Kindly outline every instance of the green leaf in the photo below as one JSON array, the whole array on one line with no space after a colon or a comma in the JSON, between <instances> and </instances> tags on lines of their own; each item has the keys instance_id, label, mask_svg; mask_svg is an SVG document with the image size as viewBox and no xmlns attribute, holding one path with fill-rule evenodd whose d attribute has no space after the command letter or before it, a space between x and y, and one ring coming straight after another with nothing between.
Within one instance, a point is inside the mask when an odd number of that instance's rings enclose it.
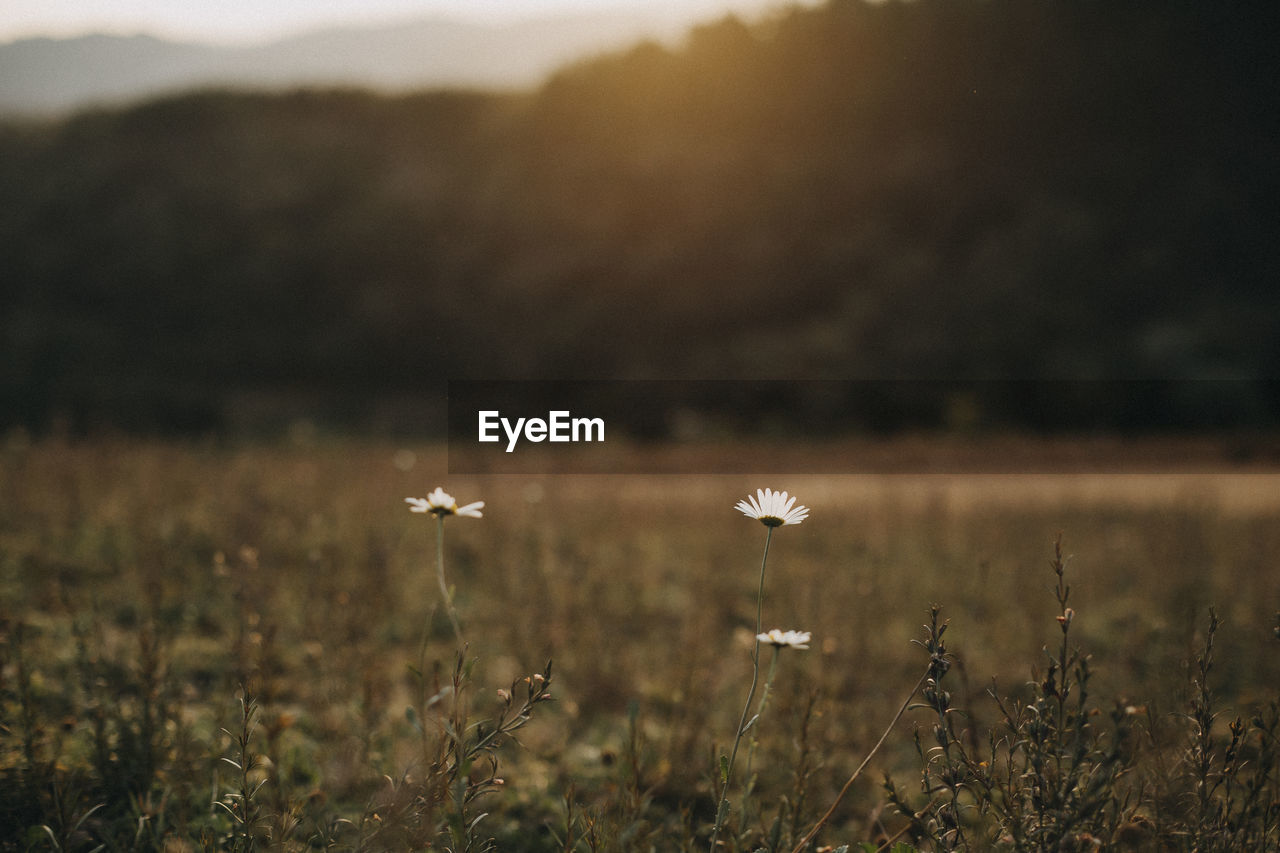
<instances>
[{"instance_id":1,"label":"green leaf","mask_svg":"<svg viewBox=\"0 0 1280 853\"><path fill-rule=\"evenodd\" d=\"M419 734L423 733L423 727L416 711L412 706L407 706L405 710L405 715L406 719L410 724Z\"/></svg>"}]
</instances>

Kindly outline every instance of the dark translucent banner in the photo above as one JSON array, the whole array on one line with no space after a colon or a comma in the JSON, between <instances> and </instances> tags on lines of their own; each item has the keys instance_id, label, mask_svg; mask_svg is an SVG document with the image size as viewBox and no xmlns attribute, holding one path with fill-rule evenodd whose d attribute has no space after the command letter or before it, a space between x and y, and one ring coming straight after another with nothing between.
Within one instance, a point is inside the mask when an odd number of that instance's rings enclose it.
<instances>
[{"instance_id":1,"label":"dark translucent banner","mask_svg":"<svg viewBox=\"0 0 1280 853\"><path fill-rule=\"evenodd\" d=\"M1280 382L1243 380L1185 381L842 381L830 380L768 381L450 381L448 387L449 473L858 473L866 470L999 466L1025 471L1053 463L1020 457L1014 446L1070 447L1073 464L1089 466L1088 445L1104 448L1134 437L1175 441L1169 448L1206 436L1235 436L1237 450L1244 432L1252 454L1269 453L1266 437L1278 426ZM965 446L985 448L986 461L958 461ZM884 457L889 445L915 449L895 459ZM997 443L1015 438L1002 462ZM955 452L947 463L937 461L948 446ZM882 451L868 454L869 443Z\"/></svg>"}]
</instances>

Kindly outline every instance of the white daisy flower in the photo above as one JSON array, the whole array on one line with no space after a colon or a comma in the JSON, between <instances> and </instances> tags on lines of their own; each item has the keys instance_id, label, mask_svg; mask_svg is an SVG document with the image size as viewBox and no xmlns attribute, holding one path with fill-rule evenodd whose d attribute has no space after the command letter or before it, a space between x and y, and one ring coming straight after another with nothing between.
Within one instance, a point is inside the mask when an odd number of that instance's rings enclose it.
<instances>
[{"instance_id":1,"label":"white daisy flower","mask_svg":"<svg viewBox=\"0 0 1280 853\"><path fill-rule=\"evenodd\" d=\"M798 524L807 518L809 511L808 506L793 507L797 499L788 495L787 491L775 492L769 489L757 490L756 496L750 496L745 500L739 501L735 508L752 518L759 520L768 527L775 527L785 525Z\"/></svg>"},{"instance_id":2,"label":"white daisy flower","mask_svg":"<svg viewBox=\"0 0 1280 853\"><path fill-rule=\"evenodd\" d=\"M482 517L481 509L485 506L483 501L475 502L459 507L455 499L438 487L425 498L418 498L408 497L404 500L411 505L411 512L429 513L438 517L453 515L467 516L477 518Z\"/></svg>"},{"instance_id":3,"label":"white daisy flower","mask_svg":"<svg viewBox=\"0 0 1280 853\"><path fill-rule=\"evenodd\" d=\"M797 649L808 649L811 636L811 632L790 630L784 632L779 629L773 629L768 632L757 635L757 639L762 643L779 647L789 647Z\"/></svg>"}]
</instances>

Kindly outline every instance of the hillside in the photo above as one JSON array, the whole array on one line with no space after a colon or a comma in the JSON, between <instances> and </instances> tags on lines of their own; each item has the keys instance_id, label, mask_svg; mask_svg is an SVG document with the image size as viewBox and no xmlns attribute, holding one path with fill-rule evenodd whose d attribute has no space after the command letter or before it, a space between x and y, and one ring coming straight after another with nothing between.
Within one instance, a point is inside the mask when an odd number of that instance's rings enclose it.
<instances>
[{"instance_id":1,"label":"hillside","mask_svg":"<svg viewBox=\"0 0 1280 853\"><path fill-rule=\"evenodd\" d=\"M1198 2L1030 3L1023 0L918 0L912 3L839 0L751 23L730 18L695 30L678 50L647 44L565 68L529 94L442 92L387 96L353 90L270 93L200 92L45 122L10 122L0 130L0 269L4 270L0 408L9 423L203 429L299 415L355 424L401 421L446 378L947 378L1235 380L1223 421L1273 421L1280 348L1278 57L1268 40L1274 9L1222 9Z\"/></svg>"},{"instance_id":2,"label":"hillside","mask_svg":"<svg viewBox=\"0 0 1280 853\"><path fill-rule=\"evenodd\" d=\"M177 41L144 34L127 35L95 34L65 38L28 38L0 44L0 114L50 115L93 106L119 106L195 88L234 87L245 89L345 85L400 91L431 87L532 88L558 67L581 56L617 49L642 38L675 38L684 17L661 5L655 8L600 14L565 14L504 24L482 24L444 18L414 18L392 24L361 27L335 27L259 43L232 44Z\"/></svg>"}]
</instances>

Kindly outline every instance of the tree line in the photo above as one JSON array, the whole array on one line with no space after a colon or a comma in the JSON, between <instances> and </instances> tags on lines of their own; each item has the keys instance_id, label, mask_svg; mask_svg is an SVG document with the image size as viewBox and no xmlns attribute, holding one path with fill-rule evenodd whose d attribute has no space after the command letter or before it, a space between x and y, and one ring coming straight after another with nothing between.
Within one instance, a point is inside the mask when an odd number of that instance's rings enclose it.
<instances>
[{"instance_id":1,"label":"tree line","mask_svg":"<svg viewBox=\"0 0 1280 853\"><path fill-rule=\"evenodd\" d=\"M203 91L49 120L0 122L0 416L9 427L183 431L233 430L303 416L350 427L411 429L436 422L445 379L778 379L1098 381L1114 395L1126 379L1165 383L1185 420L1274 424L1280 340L1278 57L1267 37L1278 11L1264 5L1092 0L832 0L747 21L729 17L694 29L678 47L647 43L568 66L531 92L434 91L394 96L359 90ZM1038 427L1003 388L989 400L977 393L978 416ZM1109 398L1079 407L1097 426L1112 421ZM1143 426L1143 410L1124 406L1124 424Z\"/></svg>"}]
</instances>

